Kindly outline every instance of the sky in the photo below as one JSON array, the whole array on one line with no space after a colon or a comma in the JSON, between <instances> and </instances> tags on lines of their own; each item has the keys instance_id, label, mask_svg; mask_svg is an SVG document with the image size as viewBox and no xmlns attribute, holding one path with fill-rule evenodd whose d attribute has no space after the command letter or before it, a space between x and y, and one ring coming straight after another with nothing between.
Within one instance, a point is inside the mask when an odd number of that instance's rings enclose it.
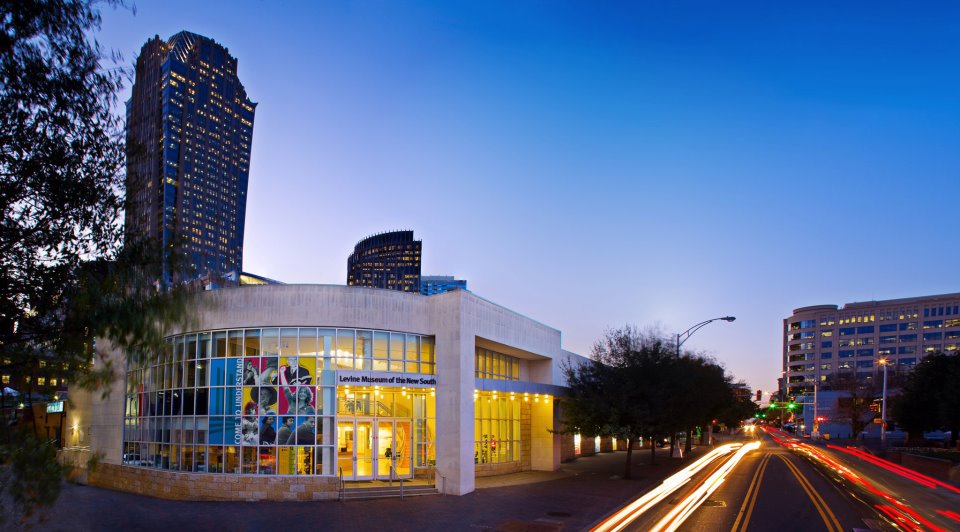
<instances>
[{"instance_id":1,"label":"sky","mask_svg":"<svg viewBox=\"0 0 960 532\"><path fill-rule=\"evenodd\" d=\"M145 41L186 30L211 37L238 59L240 79L256 108L247 206L243 270L290 283L346 284L346 260L359 240L379 232L410 228L423 243L423 274L465 278L471 292L562 331L563 348L586 355L607 329L631 324L673 335L709 318L736 315L736 322L715 322L697 332L683 347L710 355L754 389L775 390L782 359L782 321L797 307L959 292L957 228L960 173L960 4L876 2L488 1L329 1L307 2L140 0L132 10L105 7L98 42L131 66Z\"/></svg>"}]
</instances>

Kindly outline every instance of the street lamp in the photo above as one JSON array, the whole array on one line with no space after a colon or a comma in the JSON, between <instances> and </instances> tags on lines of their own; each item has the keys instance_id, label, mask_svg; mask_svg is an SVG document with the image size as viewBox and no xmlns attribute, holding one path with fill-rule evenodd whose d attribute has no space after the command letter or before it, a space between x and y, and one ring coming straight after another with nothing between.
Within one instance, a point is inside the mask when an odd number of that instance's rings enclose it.
<instances>
[{"instance_id":1,"label":"street lamp","mask_svg":"<svg viewBox=\"0 0 960 532\"><path fill-rule=\"evenodd\" d=\"M723 317L719 317L704 321L693 326L682 333L678 333L676 336L676 356L679 357L682 344L686 342L696 331L712 322L720 320L729 322L733 322L736 318L733 316L727 316Z\"/></svg>"},{"instance_id":2,"label":"street lamp","mask_svg":"<svg viewBox=\"0 0 960 532\"><path fill-rule=\"evenodd\" d=\"M880 434L881 446L882 450L886 448L886 420L887 398L887 368L889 364L889 359L883 357L878 360L883 369L883 382L882 389L881 412L881 430Z\"/></svg>"},{"instance_id":3,"label":"street lamp","mask_svg":"<svg viewBox=\"0 0 960 532\"><path fill-rule=\"evenodd\" d=\"M729 322L733 322L736 318L733 316L725 316L707 320L699 323L691 327L685 331L676 335L676 357L680 358L680 348L696 331L712 322L720 320ZM712 423L708 426L707 444L709 445L712 439ZM691 443L689 435L687 441L687 451L689 452ZM671 451L673 450L674 440L676 438L671 438Z\"/></svg>"}]
</instances>

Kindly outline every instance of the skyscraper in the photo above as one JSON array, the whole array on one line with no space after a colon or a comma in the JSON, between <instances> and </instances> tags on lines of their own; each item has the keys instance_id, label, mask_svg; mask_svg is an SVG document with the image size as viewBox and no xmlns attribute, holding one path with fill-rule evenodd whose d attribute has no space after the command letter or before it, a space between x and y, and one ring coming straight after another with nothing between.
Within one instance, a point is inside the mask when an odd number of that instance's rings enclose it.
<instances>
[{"instance_id":1,"label":"skyscraper","mask_svg":"<svg viewBox=\"0 0 960 532\"><path fill-rule=\"evenodd\" d=\"M163 244L165 249L174 244L185 253L197 275L216 275L241 271L247 189L255 107L237 76L237 61L226 48L209 38L183 31L165 41L156 36L144 45L136 62L136 76L131 98L127 103L127 195L126 228L127 238L150 237ZM175 275L165 267L165 276Z\"/></svg>"},{"instance_id":2,"label":"skyscraper","mask_svg":"<svg viewBox=\"0 0 960 532\"><path fill-rule=\"evenodd\" d=\"M348 259L348 272L347 285L353 285L396 290L417 293L420 289L422 241L414 240L413 231L396 231L378 234L368 237L356 244L355 249Z\"/></svg>"}]
</instances>

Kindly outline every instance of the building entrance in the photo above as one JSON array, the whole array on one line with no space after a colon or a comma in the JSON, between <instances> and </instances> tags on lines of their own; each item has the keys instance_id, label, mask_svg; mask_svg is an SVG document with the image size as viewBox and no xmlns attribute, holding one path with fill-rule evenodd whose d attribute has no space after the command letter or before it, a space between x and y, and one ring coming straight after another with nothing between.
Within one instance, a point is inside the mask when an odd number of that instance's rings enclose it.
<instances>
[{"instance_id":1,"label":"building entrance","mask_svg":"<svg viewBox=\"0 0 960 532\"><path fill-rule=\"evenodd\" d=\"M412 477L412 442L411 419L369 419L359 418L338 422L338 474L342 473L345 480L386 480Z\"/></svg>"}]
</instances>

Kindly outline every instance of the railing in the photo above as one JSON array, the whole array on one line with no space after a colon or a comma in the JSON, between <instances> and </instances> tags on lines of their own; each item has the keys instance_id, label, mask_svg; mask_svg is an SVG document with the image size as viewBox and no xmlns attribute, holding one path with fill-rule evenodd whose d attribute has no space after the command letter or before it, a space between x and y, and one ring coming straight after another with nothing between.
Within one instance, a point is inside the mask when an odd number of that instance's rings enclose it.
<instances>
[{"instance_id":1,"label":"railing","mask_svg":"<svg viewBox=\"0 0 960 532\"><path fill-rule=\"evenodd\" d=\"M339 467L338 484L338 500L342 503L345 499L345 485L342 467Z\"/></svg>"},{"instance_id":2,"label":"railing","mask_svg":"<svg viewBox=\"0 0 960 532\"><path fill-rule=\"evenodd\" d=\"M389 483L392 488L393 480L396 475L400 483L400 495L401 501L404 497L404 478L400 477L397 471L395 461L392 461L390 468L390 478Z\"/></svg>"},{"instance_id":3,"label":"railing","mask_svg":"<svg viewBox=\"0 0 960 532\"><path fill-rule=\"evenodd\" d=\"M439 468L438 470L437 466L433 466L433 467L435 478L439 477L441 481L440 492L441 496L445 494L445 477L439 473ZM436 485L436 480L435 483Z\"/></svg>"}]
</instances>

